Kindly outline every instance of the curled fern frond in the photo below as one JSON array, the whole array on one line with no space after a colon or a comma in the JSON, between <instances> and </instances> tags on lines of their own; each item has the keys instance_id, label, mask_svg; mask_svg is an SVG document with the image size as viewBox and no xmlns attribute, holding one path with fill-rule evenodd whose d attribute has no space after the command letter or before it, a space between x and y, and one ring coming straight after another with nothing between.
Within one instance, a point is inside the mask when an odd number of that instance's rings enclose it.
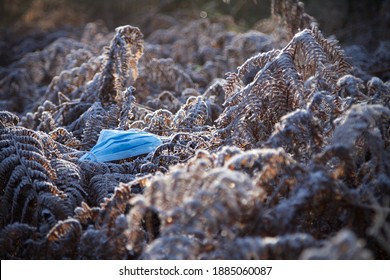
<instances>
[{"instance_id":1,"label":"curled fern frond","mask_svg":"<svg viewBox=\"0 0 390 280\"><path fill-rule=\"evenodd\" d=\"M112 40L109 48L106 54L106 59L101 76L101 85L99 89L99 98L104 108L105 107L112 103L122 104L120 93L128 86L133 84L137 78L138 74L137 65L138 61L143 53L143 33L136 27L128 25L116 28L116 35Z\"/></svg>"}]
</instances>

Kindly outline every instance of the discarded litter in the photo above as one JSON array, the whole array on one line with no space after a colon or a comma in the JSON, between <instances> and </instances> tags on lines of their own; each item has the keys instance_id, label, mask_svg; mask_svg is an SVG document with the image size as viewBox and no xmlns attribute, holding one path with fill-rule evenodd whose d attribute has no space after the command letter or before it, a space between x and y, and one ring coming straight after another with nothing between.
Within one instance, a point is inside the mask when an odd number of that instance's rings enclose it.
<instances>
[{"instance_id":1,"label":"discarded litter","mask_svg":"<svg viewBox=\"0 0 390 280\"><path fill-rule=\"evenodd\" d=\"M103 129L101 132L96 145L86 154L79 159L85 161L107 162L136 156L149 153L155 150L162 142L160 138L150 133L137 130L115 130Z\"/></svg>"}]
</instances>

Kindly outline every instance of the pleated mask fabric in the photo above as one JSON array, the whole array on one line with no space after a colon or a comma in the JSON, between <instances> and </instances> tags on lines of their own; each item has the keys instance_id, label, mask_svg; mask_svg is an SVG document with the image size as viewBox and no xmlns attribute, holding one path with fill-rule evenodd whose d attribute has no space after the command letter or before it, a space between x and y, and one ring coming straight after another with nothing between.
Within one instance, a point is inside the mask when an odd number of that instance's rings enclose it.
<instances>
[{"instance_id":1,"label":"pleated mask fabric","mask_svg":"<svg viewBox=\"0 0 390 280\"><path fill-rule=\"evenodd\" d=\"M128 158L152 152L162 143L161 139L157 136L147 132L136 130L117 130L103 129L100 134L96 145L87 153L80 158L80 160L85 161L106 162Z\"/></svg>"}]
</instances>

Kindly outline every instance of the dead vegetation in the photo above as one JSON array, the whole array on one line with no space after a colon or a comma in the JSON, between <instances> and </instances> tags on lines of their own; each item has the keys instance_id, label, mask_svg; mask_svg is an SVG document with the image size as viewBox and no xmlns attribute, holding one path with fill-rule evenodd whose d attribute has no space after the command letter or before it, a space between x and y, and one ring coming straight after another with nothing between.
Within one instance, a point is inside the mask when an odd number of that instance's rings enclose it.
<instances>
[{"instance_id":1,"label":"dead vegetation","mask_svg":"<svg viewBox=\"0 0 390 280\"><path fill-rule=\"evenodd\" d=\"M389 102L390 84L366 72L372 65L347 60L337 41L325 38L312 18L306 14L298 1L274 1L274 20L279 19L278 32L271 35L250 31L243 33L228 31L223 23L202 19L189 22L184 26L173 24L165 29L157 29L145 39L140 29L129 25L118 27L113 34L93 23L87 25L79 38L61 37L38 52L27 52L0 72L0 207L0 252L3 259L390 259L390 106ZM128 130L135 128L158 135L163 143L151 153L107 163L80 160L96 143L102 129ZM104 52L98 46L107 46Z\"/></svg>"}]
</instances>

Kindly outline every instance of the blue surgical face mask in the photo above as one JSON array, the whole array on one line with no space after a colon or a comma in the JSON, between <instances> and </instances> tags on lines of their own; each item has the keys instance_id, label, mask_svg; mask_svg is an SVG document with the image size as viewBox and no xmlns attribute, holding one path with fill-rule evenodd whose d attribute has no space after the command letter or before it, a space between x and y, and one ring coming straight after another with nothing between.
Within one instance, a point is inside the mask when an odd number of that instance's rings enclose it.
<instances>
[{"instance_id":1,"label":"blue surgical face mask","mask_svg":"<svg viewBox=\"0 0 390 280\"><path fill-rule=\"evenodd\" d=\"M153 152L162 143L161 139L157 136L147 132L136 130L115 130L103 129L100 133L97 143L89 152L80 158L80 160L85 161L106 162L123 159Z\"/></svg>"}]
</instances>

